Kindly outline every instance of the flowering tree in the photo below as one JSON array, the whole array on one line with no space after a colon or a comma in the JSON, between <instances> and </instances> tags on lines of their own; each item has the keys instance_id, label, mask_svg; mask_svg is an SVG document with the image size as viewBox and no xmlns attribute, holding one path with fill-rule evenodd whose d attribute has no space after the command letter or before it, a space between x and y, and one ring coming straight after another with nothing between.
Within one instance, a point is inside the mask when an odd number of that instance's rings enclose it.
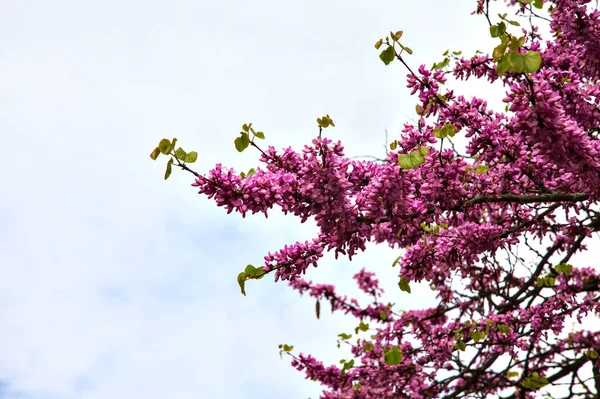
<instances>
[{"instance_id":1,"label":"flowering tree","mask_svg":"<svg viewBox=\"0 0 600 399\"><path fill-rule=\"evenodd\" d=\"M401 30L375 43L383 63L400 62L408 71L408 86L418 98L417 112L420 118L415 125L406 124L384 162L347 159L342 144L323 137L322 130L335 125L329 115L318 119L319 135L300 152L258 146L264 134L245 124L234 144L239 152L251 146L259 152L263 167L240 174L219 164L205 176L188 168L198 155L175 147L176 140L163 139L150 156L169 155L166 179L174 165L194 174L196 189L230 212L266 214L274 205L304 221L314 218L320 230L318 236L266 255L260 268L250 265L237 277L243 294L247 280L259 279L268 274L317 299L317 318L323 302L358 319L354 338L348 333L339 337L350 346L353 359L330 367L308 355L293 353L293 346L279 346L292 357L292 365L323 385L322 398L443 398L488 397L521 398L541 396L598 398L600 394L600 333L582 324L583 317L600 315L600 275L589 265L572 263L573 256L587 249L600 227L600 12L586 0L508 0L515 17L493 16L488 0L478 0L475 13L485 17L498 44L490 55L480 53L468 58L457 52L446 52L444 60L428 68L411 69L405 55L413 51L401 43ZM393 248L407 248L394 264L399 265L399 289L410 294L412 282L428 281L439 303L433 308L399 312L381 299L383 293L374 274L363 270L355 275L356 283L373 301L365 305L337 293L333 285L316 284L302 279L311 265L316 267L325 250L351 258L369 242L386 243ZM459 80L501 81L506 90L506 112L495 112L483 99L462 97L444 86L448 74ZM580 322L572 332L564 329L567 317ZM543 39L537 24L548 26L552 36ZM466 144L460 149L455 140L462 135Z\"/></svg>"}]
</instances>

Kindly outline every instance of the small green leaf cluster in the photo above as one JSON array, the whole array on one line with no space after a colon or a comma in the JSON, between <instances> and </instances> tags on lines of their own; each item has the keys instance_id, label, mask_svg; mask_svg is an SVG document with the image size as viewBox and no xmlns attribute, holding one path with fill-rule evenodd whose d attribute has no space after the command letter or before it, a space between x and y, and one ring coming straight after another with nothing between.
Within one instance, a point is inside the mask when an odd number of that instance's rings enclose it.
<instances>
[{"instance_id":1,"label":"small green leaf cluster","mask_svg":"<svg viewBox=\"0 0 600 399\"><path fill-rule=\"evenodd\" d=\"M398 283L398 285L401 291L406 292L410 294L411 293L411 289L408 281L403 277L401 277Z\"/></svg>"},{"instance_id":2,"label":"small green leaf cluster","mask_svg":"<svg viewBox=\"0 0 600 399\"><path fill-rule=\"evenodd\" d=\"M265 139L265 135L262 131L256 132L252 127L252 123L242 125L242 130L239 137L234 140L235 147L238 152L242 152L252 143L253 143L255 138ZM253 136L250 139L250 133Z\"/></svg>"},{"instance_id":3,"label":"small green leaf cluster","mask_svg":"<svg viewBox=\"0 0 600 399\"><path fill-rule=\"evenodd\" d=\"M445 58L441 61L433 64L432 68L430 69L435 70L441 70L448 66L450 62L451 58L455 58L455 59L462 54L462 51L452 51L450 56L450 50L447 50L442 54Z\"/></svg>"},{"instance_id":4,"label":"small green leaf cluster","mask_svg":"<svg viewBox=\"0 0 600 399\"><path fill-rule=\"evenodd\" d=\"M355 360L353 359L347 361L344 359L343 359L339 361L341 362L339 363L343 365L343 367L341 371L341 376L343 377L347 371L354 367Z\"/></svg>"},{"instance_id":5,"label":"small green leaf cluster","mask_svg":"<svg viewBox=\"0 0 600 399\"><path fill-rule=\"evenodd\" d=\"M585 354L587 356L591 359L596 359L600 356L599 355L597 351L593 349L590 349L586 351Z\"/></svg>"},{"instance_id":6,"label":"small green leaf cluster","mask_svg":"<svg viewBox=\"0 0 600 399\"><path fill-rule=\"evenodd\" d=\"M507 371L507 377L511 378L516 377L518 377L520 373L517 371L509 371L511 370Z\"/></svg>"},{"instance_id":7,"label":"small green leaf cluster","mask_svg":"<svg viewBox=\"0 0 600 399\"><path fill-rule=\"evenodd\" d=\"M520 3L529 5L530 4L534 6L534 7L538 9L542 9L543 7L543 1L541 0L518 0Z\"/></svg>"},{"instance_id":8,"label":"small green leaf cluster","mask_svg":"<svg viewBox=\"0 0 600 399\"><path fill-rule=\"evenodd\" d=\"M521 54L519 50L525 43L527 37L523 36L518 38L506 32L507 27L506 22L514 26L519 26L519 22L506 20L506 14L498 14L502 21L497 24L490 26L490 35L494 38L499 38L502 42L492 51L492 57L497 63L496 72L501 75L508 71L520 73L533 73L537 71L541 64L541 56L539 52L529 50L525 54Z\"/></svg>"},{"instance_id":9,"label":"small green leaf cluster","mask_svg":"<svg viewBox=\"0 0 600 399\"><path fill-rule=\"evenodd\" d=\"M174 151L175 146L178 138L174 138L171 140L165 138L160 141L158 146L154 149L150 155L152 160L156 160L160 154L167 155L172 155L167 164L164 180L168 179L172 172L172 165L176 159L184 163L193 163L197 160L198 154L196 151L186 152L180 147Z\"/></svg>"},{"instance_id":10,"label":"small green leaf cluster","mask_svg":"<svg viewBox=\"0 0 600 399\"><path fill-rule=\"evenodd\" d=\"M254 279L258 280L263 278L267 274L263 271L264 267L265 266L257 268L250 264L246 266L244 271L238 274L237 281L240 287L241 292L244 296L246 295L245 288L245 282L248 280Z\"/></svg>"},{"instance_id":11,"label":"small green leaf cluster","mask_svg":"<svg viewBox=\"0 0 600 399\"><path fill-rule=\"evenodd\" d=\"M335 127L335 125L333 121L329 115L328 114L320 118L317 118L317 121L319 128L326 128L330 126Z\"/></svg>"},{"instance_id":12,"label":"small green leaf cluster","mask_svg":"<svg viewBox=\"0 0 600 399\"><path fill-rule=\"evenodd\" d=\"M413 151L408 154L398 154L398 164L401 168L406 170L415 168L421 165L425 162L425 158L429 153L429 148L425 146L419 146L418 149Z\"/></svg>"},{"instance_id":13,"label":"small green leaf cluster","mask_svg":"<svg viewBox=\"0 0 600 399\"><path fill-rule=\"evenodd\" d=\"M247 173L243 172L240 173L240 177L243 179L244 179L253 175L256 173L256 169L255 168L251 168Z\"/></svg>"},{"instance_id":14,"label":"small green leaf cluster","mask_svg":"<svg viewBox=\"0 0 600 399\"><path fill-rule=\"evenodd\" d=\"M428 224L424 222L420 224L420 228L424 231L424 245L427 245L427 238L428 234L439 235L441 229L444 229L448 227L447 223L434 224L436 223L430 224Z\"/></svg>"},{"instance_id":15,"label":"small green leaf cluster","mask_svg":"<svg viewBox=\"0 0 600 399\"><path fill-rule=\"evenodd\" d=\"M470 167L466 167L465 170L471 172L475 174L484 174L488 172L489 170L489 166L482 164L480 164L474 168Z\"/></svg>"},{"instance_id":16,"label":"small green leaf cluster","mask_svg":"<svg viewBox=\"0 0 600 399\"><path fill-rule=\"evenodd\" d=\"M548 379L545 377L541 376L540 377L538 372L533 372L521 383L522 387L530 390L535 391L541 388L549 383Z\"/></svg>"},{"instance_id":17,"label":"small green leaf cluster","mask_svg":"<svg viewBox=\"0 0 600 399\"><path fill-rule=\"evenodd\" d=\"M291 352L294 348L294 346L293 345L283 344L279 344L278 347L280 350L279 354L282 359L282 355L285 351L287 353Z\"/></svg>"},{"instance_id":18,"label":"small green leaf cluster","mask_svg":"<svg viewBox=\"0 0 600 399\"><path fill-rule=\"evenodd\" d=\"M554 286L556 282L556 278L552 274L548 274L548 275L538 278L536 282L536 286L539 288L548 287L552 287Z\"/></svg>"},{"instance_id":19,"label":"small green leaf cluster","mask_svg":"<svg viewBox=\"0 0 600 399\"><path fill-rule=\"evenodd\" d=\"M401 363L403 355L402 351L397 347L399 346L395 346L391 349L385 349L384 354L384 360L387 365L398 365Z\"/></svg>"},{"instance_id":20,"label":"small green leaf cluster","mask_svg":"<svg viewBox=\"0 0 600 399\"><path fill-rule=\"evenodd\" d=\"M448 137L454 137L454 136L456 132L456 127L449 123L445 123L442 127L433 129L433 135L437 138L442 139Z\"/></svg>"},{"instance_id":21,"label":"small green leaf cluster","mask_svg":"<svg viewBox=\"0 0 600 399\"><path fill-rule=\"evenodd\" d=\"M569 264L561 263L561 264L556 265L554 269L557 274L563 273L567 276L571 275L571 274L573 270L573 266Z\"/></svg>"},{"instance_id":22,"label":"small green leaf cluster","mask_svg":"<svg viewBox=\"0 0 600 399\"><path fill-rule=\"evenodd\" d=\"M380 53L379 57L385 65L389 65L396 57L401 55L403 51L407 52L409 54L413 54L413 52L410 48L403 45L399 41L403 34L403 31L391 32L390 30L390 35L384 39L380 39L375 43L374 47L379 50L384 43L388 46ZM396 43L400 48L400 53L397 53L395 47Z\"/></svg>"},{"instance_id":23,"label":"small green leaf cluster","mask_svg":"<svg viewBox=\"0 0 600 399\"><path fill-rule=\"evenodd\" d=\"M355 328L355 332L357 335L359 331L366 332L369 328L369 324L361 321L359 325Z\"/></svg>"}]
</instances>

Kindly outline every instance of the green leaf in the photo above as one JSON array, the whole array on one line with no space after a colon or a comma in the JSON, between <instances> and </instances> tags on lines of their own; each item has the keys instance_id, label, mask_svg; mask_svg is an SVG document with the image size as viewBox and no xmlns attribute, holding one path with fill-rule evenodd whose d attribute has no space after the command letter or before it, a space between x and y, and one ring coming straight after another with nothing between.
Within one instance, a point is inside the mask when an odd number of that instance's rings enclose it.
<instances>
[{"instance_id":1,"label":"green leaf","mask_svg":"<svg viewBox=\"0 0 600 399\"><path fill-rule=\"evenodd\" d=\"M491 26L490 27L490 33L493 38L502 36L506 31L506 24L503 22L501 22L495 25Z\"/></svg>"},{"instance_id":2,"label":"green leaf","mask_svg":"<svg viewBox=\"0 0 600 399\"><path fill-rule=\"evenodd\" d=\"M248 264L250 265L247 265L244 271L245 275L253 277L256 271L256 268L252 265Z\"/></svg>"},{"instance_id":3,"label":"green leaf","mask_svg":"<svg viewBox=\"0 0 600 399\"><path fill-rule=\"evenodd\" d=\"M257 137L260 139L265 139L265 136L263 132L259 131L260 132L256 132L255 135Z\"/></svg>"},{"instance_id":4,"label":"green leaf","mask_svg":"<svg viewBox=\"0 0 600 399\"><path fill-rule=\"evenodd\" d=\"M510 51L508 54L508 60L510 64L512 71L519 73L532 73L536 72L539 68L541 64L541 57L540 53L529 50L525 54L521 54L515 51Z\"/></svg>"},{"instance_id":5,"label":"green leaf","mask_svg":"<svg viewBox=\"0 0 600 399\"><path fill-rule=\"evenodd\" d=\"M393 261L392 267L395 267L399 262L402 256L401 254L400 256L398 256L394 262Z\"/></svg>"},{"instance_id":6,"label":"green leaf","mask_svg":"<svg viewBox=\"0 0 600 399\"><path fill-rule=\"evenodd\" d=\"M387 312L384 310L382 310L379 315L380 319L385 320L387 319Z\"/></svg>"},{"instance_id":7,"label":"green leaf","mask_svg":"<svg viewBox=\"0 0 600 399\"><path fill-rule=\"evenodd\" d=\"M235 139L234 142L236 148L238 152L242 152L243 151L249 146L250 142L248 133L241 133L241 136Z\"/></svg>"},{"instance_id":8,"label":"green leaf","mask_svg":"<svg viewBox=\"0 0 600 399\"><path fill-rule=\"evenodd\" d=\"M243 132L244 132L248 133L252 125L252 123L248 124L243 124L242 128Z\"/></svg>"},{"instance_id":9,"label":"green leaf","mask_svg":"<svg viewBox=\"0 0 600 399\"><path fill-rule=\"evenodd\" d=\"M379 39L375 44L375 46L374 44L375 49L379 49L383 43L383 39Z\"/></svg>"},{"instance_id":10,"label":"green leaf","mask_svg":"<svg viewBox=\"0 0 600 399\"><path fill-rule=\"evenodd\" d=\"M461 341L457 341L455 344L455 348L461 350L461 351L465 351L466 347L466 343L465 343Z\"/></svg>"},{"instance_id":11,"label":"green leaf","mask_svg":"<svg viewBox=\"0 0 600 399\"><path fill-rule=\"evenodd\" d=\"M318 299L316 302L316 316L318 320L320 317L320 302Z\"/></svg>"},{"instance_id":12,"label":"green leaf","mask_svg":"<svg viewBox=\"0 0 600 399\"><path fill-rule=\"evenodd\" d=\"M393 41L397 41L402 37L403 33L403 31L398 31L396 32L390 32L390 37L391 37Z\"/></svg>"},{"instance_id":13,"label":"green leaf","mask_svg":"<svg viewBox=\"0 0 600 399\"><path fill-rule=\"evenodd\" d=\"M362 331L364 332L368 330L369 326L369 324L361 322L360 321L359 327L358 325L355 329L355 333L358 334L358 331Z\"/></svg>"},{"instance_id":14,"label":"green leaf","mask_svg":"<svg viewBox=\"0 0 600 399\"><path fill-rule=\"evenodd\" d=\"M340 339L344 340L348 340L352 338L352 335L350 334L342 333L337 335L341 338Z\"/></svg>"},{"instance_id":15,"label":"green leaf","mask_svg":"<svg viewBox=\"0 0 600 399\"><path fill-rule=\"evenodd\" d=\"M168 161L165 173L164 179L167 180L171 174L172 170L173 158L172 158Z\"/></svg>"},{"instance_id":16,"label":"green leaf","mask_svg":"<svg viewBox=\"0 0 600 399\"><path fill-rule=\"evenodd\" d=\"M472 171L476 174L484 174L488 172L489 168L489 166L482 164L479 165Z\"/></svg>"},{"instance_id":17,"label":"green leaf","mask_svg":"<svg viewBox=\"0 0 600 399\"><path fill-rule=\"evenodd\" d=\"M450 59L446 57L445 59L438 63L434 63L434 64L431 69L435 69L440 70L444 68L449 65Z\"/></svg>"},{"instance_id":18,"label":"green leaf","mask_svg":"<svg viewBox=\"0 0 600 399\"><path fill-rule=\"evenodd\" d=\"M588 349L585 354L592 359L597 359L599 355L595 350L591 349Z\"/></svg>"},{"instance_id":19,"label":"green leaf","mask_svg":"<svg viewBox=\"0 0 600 399\"><path fill-rule=\"evenodd\" d=\"M496 68L496 72L501 76L507 71L510 69L511 65L508 59L508 55L504 55L500 60L497 65Z\"/></svg>"},{"instance_id":20,"label":"green leaf","mask_svg":"<svg viewBox=\"0 0 600 399\"><path fill-rule=\"evenodd\" d=\"M373 350L374 349L374 345L372 343L368 342L367 342L363 345L363 349L367 351Z\"/></svg>"},{"instance_id":21,"label":"green leaf","mask_svg":"<svg viewBox=\"0 0 600 399\"><path fill-rule=\"evenodd\" d=\"M508 334L510 333L510 329L509 326L501 324L499 324L498 326L497 324L498 331L502 332L500 333Z\"/></svg>"},{"instance_id":22,"label":"green leaf","mask_svg":"<svg viewBox=\"0 0 600 399\"><path fill-rule=\"evenodd\" d=\"M398 141L396 140L392 142L389 146L392 151L396 150L398 145Z\"/></svg>"},{"instance_id":23,"label":"green leaf","mask_svg":"<svg viewBox=\"0 0 600 399\"><path fill-rule=\"evenodd\" d=\"M476 330L472 330L474 331L471 331L470 336L475 342L478 342L484 339L486 335L485 332Z\"/></svg>"},{"instance_id":24,"label":"green leaf","mask_svg":"<svg viewBox=\"0 0 600 399\"><path fill-rule=\"evenodd\" d=\"M403 169L410 169L415 168L423 164L425 161L424 155L422 153L421 148L428 148L426 147L420 147L420 149L412 152L408 154L398 154L398 162L399 166Z\"/></svg>"},{"instance_id":25,"label":"green leaf","mask_svg":"<svg viewBox=\"0 0 600 399\"><path fill-rule=\"evenodd\" d=\"M555 268L556 273L563 273L568 276L572 273L573 269L573 266L569 264L562 263L558 265Z\"/></svg>"},{"instance_id":26,"label":"green leaf","mask_svg":"<svg viewBox=\"0 0 600 399\"><path fill-rule=\"evenodd\" d=\"M412 55L413 54L413 50L408 47L401 45L403 44L398 43L400 47L410 55Z\"/></svg>"},{"instance_id":27,"label":"green leaf","mask_svg":"<svg viewBox=\"0 0 600 399\"><path fill-rule=\"evenodd\" d=\"M441 128L437 128L433 129L433 133L435 137L441 139L445 138L449 136L454 137L456 130L455 126L449 123L448 124L444 124Z\"/></svg>"},{"instance_id":28,"label":"green leaf","mask_svg":"<svg viewBox=\"0 0 600 399\"><path fill-rule=\"evenodd\" d=\"M165 155L167 155L170 153L171 147L171 141L167 139L162 139L160 142L158 147L160 152Z\"/></svg>"},{"instance_id":29,"label":"green leaf","mask_svg":"<svg viewBox=\"0 0 600 399\"><path fill-rule=\"evenodd\" d=\"M187 154L180 146L175 152L175 154L176 158L183 161L187 155Z\"/></svg>"},{"instance_id":30,"label":"green leaf","mask_svg":"<svg viewBox=\"0 0 600 399\"><path fill-rule=\"evenodd\" d=\"M394 59L396 55L395 48L394 50L393 46L389 46L384 50L380 53L379 58L383 61L385 65L389 65Z\"/></svg>"},{"instance_id":31,"label":"green leaf","mask_svg":"<svg viewBox=\"0 0 600 399\"><path fill-rule=\"evenodd\" d=\"M196 151L191 151L193 152L188 153L184 160L187 163L193 163L197 160L198 154Z\"/></svg>"},{"instance_id":32,"label":"green leaf","mask_svg":"<svg viewBox=\"0 0 600 399\"><path fill-rule=\"evenodd\" d=\"M384 359L386 364L391 365L398 365L401 363L402 359L402 353L399 349L399 348L395 346L392 350L389 350L384 353Z\"/></svg>"},{"instance_id":33,"label":"green leaf","mask_svg":"<svg viewBox=\"0 0 600 399\"><path fill-rule=\"evenodd\" d=\"M507 374L508 377L510 378L519 376L519 372L517 371L508 371Z\"/></svg>"},{"instance_id":34,"label":"green leaf","mask_svg":"<svg viewBox=\"0 0 600 399\"><path fill-rule=\"evenodd\" d=\"M401 291L406 292L410 294L411 293L411 289L408 281L402 277L399 282L398 285Z\"/></svg>"},{"instance_id":35,"label":"green leaf","mask_svg":"<svg viewBox=\"0 0 600 399\"><path fill-rule=\"evenodd\" d=\"M241 291L241 292L245 297L246 295L245 288L246 274L243 272L242 272L238 274L237 281L240 287Z\"/></svg>"},{"instance_id":36,"label":"green leaf","mask_svg":"<svg viewBox=\"0 0 600 399\"><path fill-rule=\"evenodd\" d=\"M156 160L157 158L160 154L161 153L159 147L156 147L150 155L150 156L152 160Z\"/></svg>"},{"instance_id":37,"label":"green leaf","mask_svg":"<svg viewBox=\"0 0 600 399\"><path fill-rule=\"evenodd\" d=\"M524 388L530 389L533 391L535 391L544 386L548 384L548 381L546 377L540 377L538 373L537 372L533 372L524 380L522 384Z\"/></svg>"},{"instance_id":38,"label":"green leaf","mask_svg":"<svg viewBox=\"0 0 600 399\"><path fill-rule=\"evenodd\" d=\"M543 4L542 0L534 0L533 3L532 3L534 7L538 9L542 9L543 8Z\"/></svg>"},{"instance_id":39,"label":"green leaf","mask_svg":"<svg viewBox=\"0 0 600 399\"><path fill-rule=\"evenodd\" d=\"M328 115L321 117L323 118L317 118L318 126L321 128L326 128L330 126L335 127L335 125L333 121L329 115L327 114Z\"/></svg>"}]
</instances>

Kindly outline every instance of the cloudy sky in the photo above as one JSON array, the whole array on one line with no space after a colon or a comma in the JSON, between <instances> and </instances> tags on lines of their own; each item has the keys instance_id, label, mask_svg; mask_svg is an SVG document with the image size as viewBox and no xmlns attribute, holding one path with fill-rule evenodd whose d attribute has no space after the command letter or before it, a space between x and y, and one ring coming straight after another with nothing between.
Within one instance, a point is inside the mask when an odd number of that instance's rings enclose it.
<instances>
[{"instance_id":1,"label":"cloudy sky","mask_svg":"<svg viewBox=\"0 0 600 399\"><path fill-rule=\"evenodd\" d=\"M148 155L162 137L178 137L183 148L200 152L196 170L206 172L218 161L242 171L257 165L258 155L253 150L238 154L232 145L242 123L251 122L266 134L268 145L301 147L316 135L315 118L329 113L338 126L326 134L345 142L348 156L383 155L386 128L392 141L404 123L414 118L414 102L405 87L405 72L400 65L383 66L372 45L390 30L404 30L404 43L414 50L410 65L433 64L447 48L469 52L494 48L483 19L470 15L475 1L283 1L131 0L80 1L0 0L0 136L3 150L0 162L0 334L0 399L138 398L316 398L320 388L279 358L277 344L287 343L332 363L345 356L336 346L336 334L354 329L353 320L324 313L320 321L315 319L313 302L268 279L247 284L248 297L241 296L234 277L249 263L259 264L266 252L315 236L315 226L273 213L271 218L232 216L195 193L190 175L175 170L169 181L163 181L164 158L153 163ZM375 247L352 262L326 258L311 278L337 284L344 293L356 292L350 277L362 267L380 271L392 300L407 309L432 303L427 287L409 295L398 292L392 262L398 254L386 248ZM481 93L481 86L462 87L470 94Z\"/></svg>"}]
</instances>

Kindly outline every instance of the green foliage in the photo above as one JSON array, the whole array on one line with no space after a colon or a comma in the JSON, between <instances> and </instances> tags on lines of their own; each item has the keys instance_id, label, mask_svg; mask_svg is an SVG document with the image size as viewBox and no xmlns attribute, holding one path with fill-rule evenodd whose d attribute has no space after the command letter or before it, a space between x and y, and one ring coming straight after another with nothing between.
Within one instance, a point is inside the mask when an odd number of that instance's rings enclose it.
<instances>
[{"instance_id":1,"label":"green foliage","mask_svg":"<svg viewBox=\"0 0 600 399\"><path fill-rule=\"evenodd\" d=\"M379 58L383 61L385 65L389 65L395 58L396 54L396 52L393 46L388 46L387 48L380 53Z\"/></svg>"},{"instance_id":2,"label":"green foliage","mask_svg":"<svg viewBox=\"0 0 600 399\"><path fill-rule=\"evenodd\" d=\"M446 123L448 124L444 124L441 128L434 128L433 131L433 135L437 138L441 139L445 138L449 136L454 137L456 131L456 127L450 123Z\"/></svg>"},{"instance_id":3,"label":"green foliage","mask_svg":"<svg viewBox=\"0 0 600 399\"><path fill-rule=\"evenodd\" d=\"M159 147L156 147L150 155L150 156L152 160L156 160L159 155L160 155L160 151Z\"/></svg>"},{"instance_id":4,"label":"green foliage","mask_svg":"<svg viewBox=\"0 0 600 399\"><path fill-rule=\"evenodd\" d=\"M597 352L593 349L588 349L585 354L591 359L597 359L599 356L598 352Z\"/></svg>"},{"instance_id":5,"label":"green foliage","mask_svg":"<svg viewBox=\"0 0 600 399\"><path fill-rule=\"evenodd\" d=\"M543 1L541 0L518 0L520 3L525 4L530 4L534 6L534 7L538 9L542 9L543 7Z\"/></svg>"},{"instance_id":6,"label":"green foliage","mask_svg":"<svg viewBox=\"0 0 600 399\"><path fill-rule=\"evenodd\" d=\"M243 172L241 172L240 176L243 180L244 179L255 174L256 173L256 169L255 168L251 168L247 173Z\"/></svg>"},{"instance_id":7,"label":"green foliage","mask_svg":"<svg viewBox=\"0 0 600 399\"><path fill-rule=\"evenodd\" d=\"M555 270L557 274L563 273L567 276L568 276L572 273L573 269L573 266L569 264L562 263L555 266L554 270Z\"/></svg>"},{"instance_id":8,"label":"green foliage","mask_svg":"<svg viewBox=\"0 0 600 399\"><path fill-rule=\"evenodd\" d=\"M468 167L464 169L475 174L484 174L488 172L489 170L489 166L482 164L480 164L474 168Z\"/></svg>"},{"instance_id":9,"label":"green foliage","mask_svg":"<svg viewBox=\"0 0 600 399\"><path fill-rule=\"evenodd\" d=\"M238 152L242 152L250 145L250 141L248 133L244 132L240 132L240 137L237 137L234 141L235 147Z\"/></svg>"},{"instance_id":10,"label":"green foliage","mask_svg":"<svg viewBox=\"0 0 600 399\"><path fill-rule=\"evenodd\" d=\"M328 115L321 117L323 118L317 118L317 121L319 128L326 128L330 126L335 127L335 125L333 121L329 115L327 114Z\"/></svg>"},{"instance_id":11,"label":"green foliage","mask_svg":"<svg viewBox=\"0 0 600 399\"><path fill-rule=\"evenodd\" d=\"M386 320L387 318L387 312L384 310L380 311L380 312L379 316L381 320Z\"/></svg>"},{"instance_id":12,"label":"green foliage","mask_svg":"<svg viewBox=\"0 0 600 399\"><path fill-rule=\"evenodd\" d=\"M395 346L390 350L391 349L386 349L384 353L384 360L386 364L391 365L398 365L401 363L402 359L402 351L396 346Z\"/></svg>"},{"instance_id":13,"label":"green foliage","mask_svg":"<svg viewBox=\"0 0 600 399\"><path fill-rule=\"evenodd\" d=\"M245 296L246 296L245 287L246 275L244 272L240 272L237 277L237 281L240 287L241 293Z\"/></svg>"},{"instance_id":14,"label":"green foliage","mask_svg":"<svg viewBox=\"0 0 600 399\"><path fill-rule=\"evenodd\" d=\"M525 388L535 391L539 389L548 384L548 380L546 377L542 377L536 372L532 372L528 377L523 380L522 385Z\"/></svg>"},{"instance_id":15,"label":"green foliage","mask_svg":"<svg viewBox=\"0 0 600 399\"><path fill-rule=\"evenodd\" d=\"M355 328L355 333L358 334L358 331L366 332L369 328L369 324L365 323L361 321L359 325Z\"/></svg>"},{"instance_id":16,"label":"green foliage","mask_svg":"<svg viewBox=\"0 0 600 399\"><path fill-rule=\"evenodd\" d=\"M541 64L541 56L539 52L529 50L525 54L521 54L515 51L510 51L508 54L509 61L511 66L511 71L522 73L532 73L536 72L539 68Z\"/></svg>"},{"instance_id":17,"label":"green foliage","mask_svg":"<svg viewBox=\"0 0 600 399\"><path fill-rule=\"evenodd\" d=\"M486 338L486 332L477 330L475 325L473 330L470 332L470 336L476 343Z\"/></svg>"},{"instance_id":18,"label":"green foliage","mask_svg":"<svg viewBox=\"0 0 600 399\"><path fill-rule=\"evenodd\" d=\"M500 333L509 334L510 332L510 327L506 325L500 324L499 323L496 327Z\"/></svg>"},{"instance_id":19,"label":"green foliage","mask_svg":"<svg viewBox=\"0 0 600 399\"><path fill-rule=\"evenodd\" d=\"M425 146L421 146L416 150L408 154L398 154L398 162L399 166L403 169L410 169L415 168L421 165L425 162L425 156L429 153L429 149Z\"/></svg>"},{"instance_id":20,"label":"green foliage","mask_svg":"<svg viewBox=\"0 0 600 399\"><path fill-rule=\"evenodd\" d=\"M341 375L344 376L347 371L351 369L354 365L355 361L354 359L347 361L343 359L339 363L343 365L343 367L341 371Z\"/></svg>"},{"instance_id":21,"label":"green foliage","mask_svg":"<svg viewBox=\"0 0 600 399\"><path fill-rule=\"evenodd\" d=\"M248 280L259 280L263 278L266 274L264 271L264 266L259 267L257 268L250 264L246 266L244 271L238 274L237 281L240 287L242 295L246 296L245 287L245 282Z\"/></svg>"},{"instance_id":22,"label":"green foliage","mask_svg":"<svg viewBox=\"0 0 600 399\"><path fill-rule=\"evenodd\" d=\"M168 161L167 165L164 178L166 180L168 179L172 172L173 157Z\"/></svg>"},{"instance_id":23,"label":"green foliage","mask_svg":"<svg viewBox=\"0 0 600 399\"><path fill-rule=\"evenodd\" d=\"M280 350L279 354L282 359L282 355L285 351L287 353L291 352L294 348L294 346L292 345L283 344L279 344L278 347Z\"/></svg>"},{"instance_id":24,"label":"green foliage","mask_svg":"<svg viewBox=\"0 0 600 399\"><path fill-rule=\"evenodd\" d=\"M552 287L554 286L556 282L556 278L550 274L543 277L538 278L536 282L536 286L539 288L548 287Z\"/></svg>"},{"instance_id":25,"label":"green foliage","mask_svg":"<svg viewBox=\"0 0 600 399\"><path fill-rule=\"evenodd\" d=\"M399 282L398 285L401 291L406 292L410 294L411 293L411 289L408 281L402 277Z\"/></svg>"}]
</instances>

